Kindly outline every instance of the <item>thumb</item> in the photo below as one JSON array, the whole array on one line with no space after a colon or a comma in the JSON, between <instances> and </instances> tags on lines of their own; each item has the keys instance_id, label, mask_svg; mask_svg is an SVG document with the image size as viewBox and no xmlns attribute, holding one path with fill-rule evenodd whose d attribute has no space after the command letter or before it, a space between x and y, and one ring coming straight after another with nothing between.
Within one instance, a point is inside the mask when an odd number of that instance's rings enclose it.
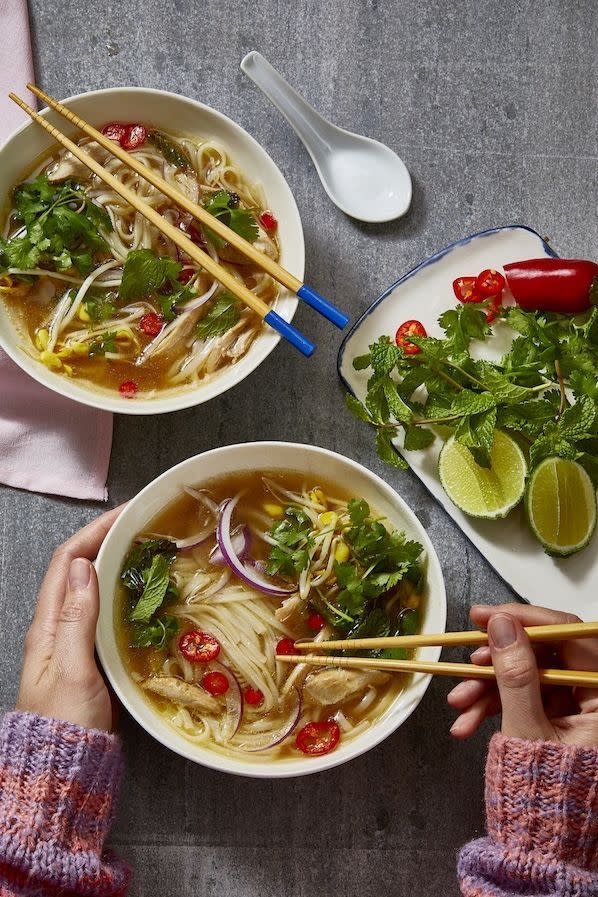
<instances>
[{"instance_id":1,"label":"thumb","mask_svg":"<svg viewBox=\"0 0 598 897\"><path fill-rule=\"evenodd\" d=\"M487 627L490 649L502 706L502 733L508 736L531 740L546 740L553 736L550 724L544 712L535 655L528 638L520 622L514 617L505 613L499 613L491 616Z\"/></svg>"},{"instance_id":2,"label":"thumb","mask_svg":"<svg viewBox=\"0 0 598 897\"><path fill-rule=\"evenodd\" d=\"M97 579L94 567L88 559L78 557L72 560L68 572L68 584L63 604L58 617L54 649L54 655L63 667L73 668L79 672L87 671L92 665L95 670L94 649L95 633L99 609L99 595Z\"/></svg>"}]
</instances>

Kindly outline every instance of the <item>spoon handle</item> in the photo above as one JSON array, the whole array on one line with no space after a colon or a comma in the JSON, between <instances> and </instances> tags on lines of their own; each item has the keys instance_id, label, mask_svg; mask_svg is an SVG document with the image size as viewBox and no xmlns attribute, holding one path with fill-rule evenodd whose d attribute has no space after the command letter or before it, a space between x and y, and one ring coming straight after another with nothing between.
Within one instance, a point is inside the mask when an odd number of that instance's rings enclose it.
<instances>
[{"instance_id":1,"label":"spoon handle","mask_svg":"<svg viewBox=\"0 0 598 897\"><path fill-rule=\"evenodd\" d=\"M311 156L330 152L330 146L327 139L327 132L332 125L309 104L300 95L258 51L251 51L243 59L240 66L243 72L251 79L287 120L304 144Z\"/></svg>"}]
</instances>

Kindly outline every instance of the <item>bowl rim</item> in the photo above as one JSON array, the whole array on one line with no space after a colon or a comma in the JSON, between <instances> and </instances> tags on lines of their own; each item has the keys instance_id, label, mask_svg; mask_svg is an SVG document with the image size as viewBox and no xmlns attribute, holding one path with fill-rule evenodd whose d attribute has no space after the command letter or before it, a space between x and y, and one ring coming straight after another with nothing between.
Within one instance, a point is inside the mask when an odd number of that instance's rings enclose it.
<instances>
[{"instance_id":1,"label":"bowl rim","mask_svg":"<svg viewBox=\"0 0 598 897\"><path fill-rule=\"evenodd\" d=\"M266 760L263 764L230 758L208 748L198 748L179 735L174 745L168 736L168 726L156 713L144 719L141 708L148 704L140 694L133 703L124 693L121 683L120 670L115 672L106 661L109 645L121 656L114 635L113 616L108 627L101 628L102 606L96 633L96 648L104 671L117 696L127 711L143 729L165 747L186 759L220 772L254 778L288 778L317 773L346 763L368 751L390 736L410 717L422 700L432 677L415 673L406 689L400 693L374 725L349 743L346 754L339 757L336 752L316 758L299 758L289 761ZM293 442L268 440L232 444L211 449L188 458L165 471L145 486L128 504L112 526L105 538L95 563L100 583L100 603L102 599L102 575L107 556L112 550L112 543L125 527L133 505L137 506L162 483L170 479L175 480L180 473L207 457L214 458L246 449L260 450L264 456L273 461L271 453L281 448L301 451L316 457L326 457L347 470L359 472L392 504L408 526L415 531L426 552L427 576L433 571L437 586L434 602L442 620L438 632L446 628L447 607L445 583L439 559L429 536L415 513L396 490L375 473L360 463L337 452L314 445ZM391 718L391 707L401 700L407 691L410 697L395 718ZM441 647L427 649L432 660L439 660ZM123 667L124 678L129 677Z\"/></svg>"},{"instance_id":2,"label":"bowl rim","mask_svg":"<svg viewBox=\"0 0 598 897\"><path fill-rule=\"evenodd\" d=\"M0 348L29 376L48 389L64 397L99 410L132 415L162 414L198 406L234 388L251 374L272 353L282 337L270 327L258 336L241 362L251 357L252 350L261 346L241 376L229 384L217 387L222 378L217 376L201 389L203 396L198 399L196 389L182 389L165 398L158 394L155 398L130 400L105 393L67 379L50 371L46 372L43 365L27 354L16 339L12 341L0 327ZM296 216L297 232L291 235L299 262L291 271L298 279L303 280L305 265L305 241L300 213L292 190L282 171L264 147L243 127L227 115L200 101L168 90L131 86L119 86L86 91L65 98L61 101L65 106L89 98L128 94L138 94L150 97L158 95L171 100L188 104L200 112L209 114L239 133L250 149L260 155L265 163L271 166L280 178L280 188L287 193L287 199L292 213ZM292 322L299 303L298 297L282 287L284 307L276 309L286 321ZM5 153L10 152L11 142L29 128L38 128L33 120L25 120L0 146L0 164ZM58 113L46 106L38 113L45 118ZM18 334L18 329L11 323L13 330ZM229 370L235 371L236 365Z\"/></svg>"}]
</instances>

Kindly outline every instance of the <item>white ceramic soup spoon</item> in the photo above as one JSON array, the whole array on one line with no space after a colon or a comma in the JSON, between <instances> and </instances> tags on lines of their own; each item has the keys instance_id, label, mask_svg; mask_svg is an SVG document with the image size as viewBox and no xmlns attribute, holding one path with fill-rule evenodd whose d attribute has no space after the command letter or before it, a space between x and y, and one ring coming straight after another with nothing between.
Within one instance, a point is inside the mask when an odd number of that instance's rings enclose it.
<instances>
[{"instance_id":1,"label":"white ceramic soup spoon","mask_svg":"<svg viewBox=\"0 0 598 897\"><path fill-rule=\"evenodd\" d=\"M260 53L251 50L241 62L241 69L260 89L285 117L303 142L315 166L323 186L331 200L347 215L365 222L386 222L402 216L409 209L412 193L411 177L403 161L387 146L373 139L350 132L334 125L322 116L294 90Z\"/></svg>"}]
</instances>

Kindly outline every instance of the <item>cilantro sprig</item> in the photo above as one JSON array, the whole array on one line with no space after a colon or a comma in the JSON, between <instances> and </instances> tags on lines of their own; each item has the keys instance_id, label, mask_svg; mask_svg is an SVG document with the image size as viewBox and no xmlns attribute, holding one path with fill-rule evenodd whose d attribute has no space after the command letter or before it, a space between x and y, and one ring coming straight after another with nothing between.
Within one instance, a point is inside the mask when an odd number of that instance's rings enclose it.
<instances>
[{"instance_id":1,"label":"cilantro sprig","mask_svg":"<svg viewBox=\"0 0 598 897\"><path fill-rule=\"evenodd\" d=\"M97 258L108 254L108 246L103 235L113 229L106 212L92 201L78 184L70 180L58 184L50 183L46 175L40 174L34 180L20 184L14 189L13 200L16 220L24 225L24 233L7 240L0 239L0 270L10 268L30 269L40 266L60 273L75 268L84 276L91 271Z\"/></svg>"},{"instance_id":2,"label":"cilantro sprig","mask_svg":"<svg viewBox=\"0 0 598 897\"><path fill-rule=\"evenodd\" d=\"M449 426L457 440L468 447L479 464L489 466L495 429L507 429L527 448L532 467L551 455L579 461L598 485L598 307L576 318L556 313L529 312L517 307L502 311L506 323L518 333L510 349L498 363L478 359L471 353L472 343L487 340L492 336L483 312L469 304L445 311L438 320L445 337L413 337L421 352L408 356L385 335L369 347L368 353L353 360L357 370L371 369L364 404L351 395L346 397L348 408L360 419L375 427L378 455L397 468L408 468L408 462L393 450L392 439L404 430L404 448L408 451L425 448L435 440L437 426Z\"/></svg>"},{"instance_id":3,"label":"cilantro sprig","mask_svg":"<svg viewBox=\"0 0 598 897\"><path fill-rule=\"evenodd\" d=\"M254 242L257 238L259 231L255 217L252 211L240 207L237 195L221 189L204 203L204 207L207 211L249 242ZM217 249L223 247L227 241L222 238L211 229L204 226L203 230L206 236Z\"/></svg>"}]
</instances>

